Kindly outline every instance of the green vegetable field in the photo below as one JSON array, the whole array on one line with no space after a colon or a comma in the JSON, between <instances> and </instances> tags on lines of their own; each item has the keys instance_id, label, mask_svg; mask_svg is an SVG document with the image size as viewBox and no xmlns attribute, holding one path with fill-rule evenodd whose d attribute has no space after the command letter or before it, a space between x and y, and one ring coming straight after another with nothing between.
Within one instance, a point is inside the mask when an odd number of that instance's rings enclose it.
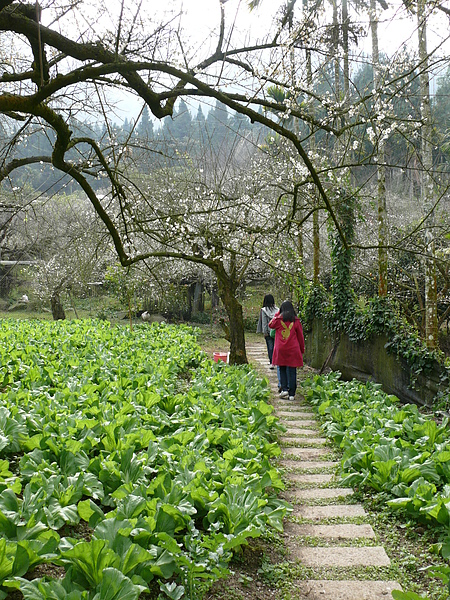
<instances>
[{"instance_id":1,"label":"green vegetable field","mask_svg":"<svg viewBox=\"0 0 450 600\"><path fill-rule=\"evenodd\" d=\"M394 510L402 511L405 517L414 519L436 529L438 540L433 551L441 554L444 559L450 559L450 440L449 421L446 416L440 422L432 417L422 414L415 405L401 405L398 399L383 392L380 385L370 382L365 385L354 380L349 382L339 381L340 374L336 372L326 376L318 376L305 382L303 392L324 420L323 429L327 436L332 437L343 451L341 484L375 490L380 501L385 503ZM437 574L446 584L450 592L450 566L444 565ZM395 591L394 598L410 597Z\"/></svg>"},{"instance_id":2,"label":"green vegetable field","mask_svg":"<svg viewBox=\"0 0 450 600\"><path fill-rule=\"evenodd\" d=\"M101 321L72 321L48 322L3 320L0 333L0 599L20 590L25 599L131 600L137 598L199 598L212 582L225 574L233 550L271 526L279 530L288 506L275 495L284 486L270 459L280 453L274 441L279 427L267 401L270 391L250 368L213 363L200 349L192 328L157 324L137 326L134 331Z\"/></svg>"}]
</instances>

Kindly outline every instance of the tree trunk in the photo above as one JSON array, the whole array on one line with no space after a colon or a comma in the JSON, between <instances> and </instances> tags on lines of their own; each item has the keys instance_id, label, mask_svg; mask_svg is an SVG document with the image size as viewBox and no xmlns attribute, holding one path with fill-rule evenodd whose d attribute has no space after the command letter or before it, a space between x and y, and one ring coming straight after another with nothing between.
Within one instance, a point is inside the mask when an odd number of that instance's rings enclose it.
<instances>
[{"instance_id":1,"label":"tree trunk","mask_svg":"<svg viewBox=\"0 0 450 600\"><path fill-rule=\"evenodd\" d=\"M343 326L348 316L353 310L353 305L351 283L351 272L353 252L350 247L354 236L355 210L355 202L353 190L349 190L346 181L334 193L336 201L335 209L339 220L342 234L345 238L347 245L342 240L338 231L331 236L332 246L332 288L334 309L339 325ZM342 97L341 99L340 65L338 14L336 2L333 3L333 24L335 28L334 50L335 80L336 97L337 101L343 101L344 108L349 108L350 94L349 61L349 27L348 0L342 0L341 28L342 36ZM352 163L352 152L348 130L335 143L335 155L336 165L345 166L345 162ZM344 110L343 114L339 119L341 128L346 125L348 110Z\"/></svg>"},{"instance_id":2,"label":"tree trunk","mask_svg":"<svg viewBox=\"0 0 450 600\"><path fill-rule=\"evenodd\" d=\"M194 283L193 297L192 314L196 314L204 311L204 288L203 283L199 282Z\"/></svg>"},{"instance_id":3,"label":"tree trunk","mask_svg":"<svg viewBox=\"0 0 450 600\"><path fill-rule=\"evenodd\" d=\"M219 302L219 297L215 288L212 288L211 293L211 307L214 308L218 306Z\"/></svg>"},{"instance_id":4,"label":"tree trunk","mask_svg":"<svg viewBox=\"0 0 450 600\"><path fill-rule=\"evenodd\" d=\"M339 47L339 30L338 9L337 0L332 0L333 13L332 16L333 21L332 38L334 56L333 59L334 75L335 97L337 102L339 102L343 99L341 98L340 83L340 70Z\"/></svg>"},{"instance_id":5,"label":"tree trunk","mask_svg":"<svg viewBox=\"0 0 450 600\"><path fill-rule=\"evenodd\" d=\"M320 268L320 240L319 217L319 198L316 190L313 191L313 202L314 206L312 231L313 239L313 281L316 286L319 282ZM314 86L313 81L312 62L311 51L308 47L306 50L306 65L307 87L310 92L313 92ZM309 126L310 136L310 147L311 155L314 156L316 152L316 139L313 125ZM314 118L314 106L311 101L310 115Z\"/></svg>"},{"instance_id":6,"label":"tree trunk","mask_svg":"<svg viewBox=\"0 0 450 600\"><path fill-rule=\"evenodd\" d=\"M299 223L297 230L297 253L299 261L303 264L304 254L304 246L302 218L302 209L298 207L297 212ZM295 47L292 43L290 50L290 60L291 82L292 89L296 90L296 70L295 51ZM292 128L297 138L299 134L299 120L297 117L293 117L292 124ZM291 11L289 19L289 32L292 36L293 18L293 14ZM295 291L296 286L297 288L296 282L293 282L293 288L291 292L292 295ZM295 169L293 171L293 181L295 182L296 178Z\"/></svg>"},{"instance_id":7,"label":"tree trunk","mask_svg":"<svg viewBox=\"0 0 450 600\"><path fill-rule=\"evenodd\" d=\"M79 319L79 316L77 311L76 308L73 297L70 291L71 290L68 290L68 294L72 305L72 307L74 311L76 319Z\"/></svg>"},{"instance_id":8,"label":"tree trunk","mask_svg":"<svg viewBox=\"0 0 450 600\"><path fill-rule=\"evenodd\" d=\"M230 352L229 360L230 364L247 364L248 362L246 354L243 315L243 311L242 306L236 298L236 293L237 285L232 276L229 277L222 265L216 271L219 296L223 303L229 319L229 330Z\"/></svg>"},{"instance_id":9,"label":"tree trunk","mask_svg":"<svg viewBox=\"0 0 450 600\"><path fill-rule=\"evenodd\" d=\"M342 33L343 55L343 74L344 96L345 105L348 106L350 100L350 96L349 92L350 88L350 82L349 49L349 29L350 21L348 11L348 0L342 0Z\"/></svg>"},{"instance_id":10,"label":"tree trunk","mask_svg":"<svg viewBox=\"0 0 450 600\"><path fill-rule=\"evenodd\" d=\"M386 199L386 179L385 156L385 141L381 132L377 129L376 134L378 139L377 156L377 189L378 215L378 272L379 286L378 293L381 298L387 296L387 270L388 266L387 245L388 239L387 222ZM381 90L378 33L378 24L376 4L376 0L370 0L370 20L372 36L373 87L374 93L374 104L375 114L380 114L381 110Z\"/></svg>"},{"instance_id":11,"label":"tree trunk","mask_svg":"<svg viewBox=\"0 0 450 600\"><path fill-rule=\"evenodd\" d=\"M386 180L385 157L385 141L380 139L378 149L378 160L377 171L378 187L377 191L378 209L377 217L378 219L378 277L379 281L378 292L379 296L383 297L387 296L388 286L388 252L387 252L388 238L386 200Z\"/></svg>"},{"instance_id":12,"label":"tree trunk","mask_svg":"<svg viewBox=\"0 0 450 600\"><path fill-rule=\"evenodd\" d=\"M426 28L426 0L418 0L417 7L419 58L421 66L421 70L419 78L420 82L421 115L422 119L421 136L421 149L422 171L421 186L423 209L424 213L427 217L425 223L425 330L427 347L431 349L436 348L438 341L437 296L437 287L434 230L435 224L434 198L435 200L434 186L431 175L433 163L432 148L432 138L433 134L432 127L428 62Z\"/></svg>"},{"instance_id":13,"label":"tree trunk","mask_svg":"<svg viewBox=\"0 0 450 600\"><path fill-rule=\"evenodd\" d=\"M53 320L65 320L66 316L65 317L65 312L60 299L59 291L54 291L51 296L51 309Z\"/></svg>"},{"instance_id":14,"label":"tree trunk","mask_svg":"<svg viewBox=\"0 0 450 600\"><path fill-rule=\"evenodd\" d=\"M204 311L204 287L203 283L199 282L195 282L190 284L187 291L188 313L188 320L192 316Z\"/></svg>"},{"instance_id":15,"label":"tree trunk","mask_svg":"<svg viewBox=\"0 0 450 600\"><path fill-rule=\"evenodd\" d=\"M194 292L193 285L191 284L187 286L186 296L187 308L187 313L184 317L188 320L190 320L192 314L193 294Z\"/></svg>"}]
</instances>

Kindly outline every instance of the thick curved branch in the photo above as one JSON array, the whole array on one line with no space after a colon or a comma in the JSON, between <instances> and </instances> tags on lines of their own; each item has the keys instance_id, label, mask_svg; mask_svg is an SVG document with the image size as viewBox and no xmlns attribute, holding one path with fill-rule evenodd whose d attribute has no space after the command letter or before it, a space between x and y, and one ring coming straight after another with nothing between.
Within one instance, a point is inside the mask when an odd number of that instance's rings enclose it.
<instances>
[{"instance_id":1,"label":"thick curved branch","mask_svg":"<svg viewBox=\"0 0 450 600\"><path fill-rule=\"evenodd\" d=\"M450 15L450 9L438 3L436 7L443 12L448 15Z\"/></svg>"},{"instance_id":2,"label":"thick curved branch","mask_svg":"<svg viewBox=\"0 0 450 600\"><path fill-rule=\"evenodd\" d=\"M33 156L20 159L15 159L11 161L0 169L0 181L3 181L10 173L19 168L32 164L43 163L52 164L52 160L50 156Z\"/></svg>"},{"instance_id":3,"label":"thick curved branch","mask_svg":"<svg viewBox=\"0 0 450 600\"><path fill-rule=\"evenodd\" d=\"M121 74L128 82L131 88L143 98L157 118L162 118L172 112L174 100L170 102L166 108L161 106L158 95L151 90L125 58L107 50L100 43L94 44L78 43L46 27L41 26L36 22L17 11L5 10L0 13L0 30L11 31L23 34L30 40L39 36L43 44L47 44L63 53L83 62L89 61L94 63L113 66L111 71ZM53 86L45 90L44 94L48 94L55 85L53 81ZM82 74L84 69L82 67L77 73ZM30 5L24 5L29 9Z\"/></svg>"},{"instance_id":4,"label":"thick curved branch","mask_svg":"<svg viewBox=\"0 0 450 600\"><path fill-rule=\"evenodd\" d=\"M89 65L80 69L78 73L82 79L88 77L89 69L104 69L105 66L123 77L134 91L146 102L155 116L159 118L171 114L177 93L163 105L160 96L150 89L138 73L138 69L144 69L145 65L138 63L130 63L124 58L107 50L100 44L79 44L46 27L40 27L41 41L83 62L90 61L103 66ZM69 146L72 133L62 118L43 104L44 97L48 97L64 83L57 77L45 86L33 97L27 98L4 94L0 98L0 111L18 111L41 116L54 128L58 135L53 152L53 164L61 170L73 176L83 187L113 237L116 248L118 233L93 192L81 173L76 167L65 162L64 156ZM319 192L345 246L347 244L339 223L316 170L302 144L295 133L268 118L247 106L240 103L226 94L201 81L190 72L186 72L166 64L154 62L146 64L147 68L174 76L179 80L174 90L180 94L188 83L192 85L207 97L212 97L239 113L248 116L252 122L258 122L291 141L310 173L311 177ZM24 34L30 39L37 36L39 24L17 11L7 10L0 11L0 30L9 30ZM119 255L125 262L127 258L121 245Z\"/></svg>"},{"instance_id":5,"label":"thick curved branch","mask_svg":"<svg viewBox=\"0 0 450 600\"><path fill-rule=\"evenodd\" d=\"M66 162L64 157L67 151L73 144L71 138L72 132L65 122L63 118L50 109L47 105L30 106L30 102L28 100L28 111L35 115L42 118L54 129L57 134L57 138L55 143L51 161L54 166L62 172L71 176L81 187L92 204L98 215L105 225L112 239L121 264L125 266L131 264L130 259L125 251L120 234L109 215L104 209L95 192L80 170L74 165ZM112 181L114 185L114 178Z\"/></svg>"},{"instance_id":6,"label":"thick curved branch","mask_svg":"<svg viewBox=\"0 0 450 600\"><path fill-rule=\"evenodd\" d=\"M9 3L0 10L0 21L9 17L20 19L26 23L28 22L32 24L26 31L22 32L27 38L30 44L34 60L32 66L32 73L30 79L39 87L49 81L49 68L45 51L44 44L41 38L40 13L41 11L38 3L34 4Z\"/></svg>"}]
</instances>

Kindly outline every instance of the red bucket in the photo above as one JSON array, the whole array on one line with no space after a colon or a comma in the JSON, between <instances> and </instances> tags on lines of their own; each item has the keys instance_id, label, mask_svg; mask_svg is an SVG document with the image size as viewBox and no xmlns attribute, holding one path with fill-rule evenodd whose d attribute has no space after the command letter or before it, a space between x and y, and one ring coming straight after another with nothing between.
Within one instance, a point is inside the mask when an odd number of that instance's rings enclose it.
<instances>
[{"instance_id":1,"label":"red bucket","mask_svg":"<svg viewBox=\"0 0 450 600\"><path fill-rule=\"evenodd\" d=\"M222 361L227 362L228 357L228 353L218 352L214 352L213 355L213 359L215 362Z\"/></svg>"}]
</instances>

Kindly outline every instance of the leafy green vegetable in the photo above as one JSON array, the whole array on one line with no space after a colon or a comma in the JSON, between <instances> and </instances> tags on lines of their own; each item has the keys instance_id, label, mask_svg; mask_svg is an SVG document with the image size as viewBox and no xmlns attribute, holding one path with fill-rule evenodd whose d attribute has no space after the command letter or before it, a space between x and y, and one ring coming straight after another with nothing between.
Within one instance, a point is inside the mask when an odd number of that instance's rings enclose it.
<instances>
[{"instance_id":1,"label":"leafy green vegetable","mask_svg":"<svg viewBox=\"0 0 450 600\"><path fill-rule=\"evenodd\" d=\"M88 600L89 596L87 591L75 590L67 590L64 585L56 581L50 581L48 582L40 580L31 581L23 580L20 587L20 591L21 591L25 600Z\"/></svg>"},{"instance_id":2,"label":"leafy green vegetable","mask_svg":"<svg viewBox=\"0 0 450 600\"><path fill-rule=\"evenodd\" d=\"M404 510L412 517L444 529L444 541L441 547L446 549L450 540L450 437L447 417L439 423L429 416L422 415L416 405L404 405L400 407L398 399L383 393L380 386L372 383L340 382L338 373L325 377L317 377L304 383L306 394L324 420L323 430L335 440L343 450L342 471L342 485L356 485L369 487L379 492L391 508ZM398 595L402 598L411 597Z\"/></svg>"},{"instance_id":3,"label":"leafy green vegetable","mask_svg":"<svg viewBox=\"0 0 450 600\"><path fill-rule=\"evenodd\" d=\"M205 583L224 575L233 550L271 526L279 530L289 506L274 495L284 487L279 473L269 460L281 453L275 441L280 426L269 403L269 387L248 367L221 367L202 354L191 328L165 325L137 326L133 332L98 321L21 322L4 320L0 337L0 380L4 381L0 397L0 534L4 538L3 585L22 590L25 598L137 598L155 577L167 597L195 596ZM66 576L60 581L28 581L20 578L41 561L66 568ZM84 539L63 536L81 531ZM440 470L448 468L443 455ZM438 437L439 431L421 432Z\"/></svg>"}]
</instances>

